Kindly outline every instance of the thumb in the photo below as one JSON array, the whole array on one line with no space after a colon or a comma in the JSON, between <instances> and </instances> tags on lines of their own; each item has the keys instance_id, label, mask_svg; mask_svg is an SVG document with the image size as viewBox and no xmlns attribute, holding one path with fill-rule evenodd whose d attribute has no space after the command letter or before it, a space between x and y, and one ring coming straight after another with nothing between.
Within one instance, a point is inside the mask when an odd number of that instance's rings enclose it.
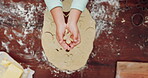
<instances>
[{"instance_id":1,"label":"thumb","mask_svg":"<svg viewBox=\"0 0 148 78\"><path fill-rule=\"evenodd\" d=\"M73 35L74 42L77 42L78 40L78 35L79 34L75 33Z\"/></svg>"},{"instance_id":2,"label":"thumb","mask_svg":"<svg viewBox=\"0 0 148 78\"><path fill-rule=\"evenodd\" d=\"M63 36L60 32L60 34L58 34L58 38L60 44L61 43L63 42Z\"/></svg>"}]
</instances>

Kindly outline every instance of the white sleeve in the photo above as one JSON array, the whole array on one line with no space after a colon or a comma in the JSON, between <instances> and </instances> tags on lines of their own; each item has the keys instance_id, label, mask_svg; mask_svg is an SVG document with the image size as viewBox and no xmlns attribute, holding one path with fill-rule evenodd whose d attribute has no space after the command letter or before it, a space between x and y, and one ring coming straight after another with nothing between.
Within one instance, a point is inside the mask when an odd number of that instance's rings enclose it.
<instances>
[{"instance_id":1,"label":"white sleeve","mask_svg":"<svg viewBox=\"0 0 148 78\"><path fill-rule=\"evenodd\" d=\"M50 10L58 6L61 7L62 7L62 3L61 0L44 0L46 5L48 8L48 10Z\"/></svg>"},{"instance_id":2,"label":"white sleeve","mask_svg":"<svg viewBox=\"0 0 148 78\"><path fill-rule=\"evenodd\" d=\"M77 10L83 11L85 9L88 2L88 0L73 0L71 7L72 8L79 9Z\"/></svg>"}]
</instances>

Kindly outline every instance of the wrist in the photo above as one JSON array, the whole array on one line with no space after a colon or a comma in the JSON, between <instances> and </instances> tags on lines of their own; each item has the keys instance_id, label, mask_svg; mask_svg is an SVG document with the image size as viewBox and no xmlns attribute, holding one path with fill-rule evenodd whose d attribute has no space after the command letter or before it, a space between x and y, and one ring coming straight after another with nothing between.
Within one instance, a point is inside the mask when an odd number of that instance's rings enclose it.
<instances>
[{"instance_id":1,"label":"wrist","mask_svg":"<svg viewBox=\"0 0 148 78\"><path fill-rule=\"evenodd\" d=\"M76 9L71 9L70 14L69 12L68 23L71 24L77 24L78 21L81 14L81 11L80 11Z\"/></svg>"},{"instance_id":2,"label":"wrist","mask_svg":"<svg viewBox=\"0 0 148 78\"><path fill-rule=\"evenodd\" d=\"M68 19L68 23L71 24L77 24L78 20L76 19L71 16L69 16Z\"/></svg>"},{"instance_id":3,"label":"wrist","mask_svg":"<svg viewBox=\"0 0 148 78\"><path fill-rule=\"evenodd\" d=\"M64 23L58 23L57 22L56 27L65 27L67 25Z\"/></svg>"},{"instance_id":4,"label":"wrist","mask_svg":"<svg viewBox=\"0 0 148 78\"><path fill-rule=\"evenodd\" d=\"M77 25L77 22L71 21L70 20L67 24L71 26L72 25Z\"/></svg>"}]
</instances>

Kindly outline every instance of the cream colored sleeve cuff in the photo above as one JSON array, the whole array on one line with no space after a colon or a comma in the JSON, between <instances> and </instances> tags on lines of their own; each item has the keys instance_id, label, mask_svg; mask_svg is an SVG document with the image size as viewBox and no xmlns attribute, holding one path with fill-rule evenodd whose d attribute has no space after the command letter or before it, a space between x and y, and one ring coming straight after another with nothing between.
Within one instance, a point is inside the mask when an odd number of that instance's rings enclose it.
<instances>
[{"instance_id":1,"label":"cream colored sleeve cuff","mask_svg":"<svg viewBox=\"0 0 148 78\"><path fill-rule=\"evenodd\" d=\"M85 9L88 2L88 0L73 0L71 7L71 8L78 9L78 10L83 11Z\"/></svg>"},{"instance_id":2,"label":"cream colored sleeve cuff","mask_svg":"<svg viewBox=\"0 0 148 78\"><path fill-rule=\"evenodd\" d=\"M46 5L47 6L49 11L56 7L59 7L57 6L62 7L63 6L61 1L59 0L44 0Z\"/></svg>"}]
</instances>

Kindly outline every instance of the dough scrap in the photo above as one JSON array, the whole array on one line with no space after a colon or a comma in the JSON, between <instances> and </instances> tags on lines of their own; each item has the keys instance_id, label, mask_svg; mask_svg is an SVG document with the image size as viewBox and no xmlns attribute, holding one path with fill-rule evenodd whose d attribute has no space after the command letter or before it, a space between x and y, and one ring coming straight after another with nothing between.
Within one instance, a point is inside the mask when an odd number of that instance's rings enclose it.
<instances>
[{"instance_id":1,"label":"dough scrap","mask_svg":"<svg viewBox=\"0 0 148 78\"><path fill-rule=\"evenodd\" d=\"M67 44L70 44L73 40L71 37L72 34L69 32L68 31L66 28L65 33L63 39L64 40L65 40Z\"/></svg>"},{"instance_id":2,"label":"dough scrap","mask_svg":"<svg viewBox=\"0 0 148 78\"><path fill-rule=\"evenodd\" d=\"M89 57L90 54L93 48L93 43L95 36L95 22L90 15L89 11L86 8L81 15L79 20L78 23L78 27L80 32L81 38L81 43L78 45L73 49L68 52L65 51L57 41L56 38L56 27L52 17L49 11L45 11L44 16L44 24L42 32L42 45L49 62L53 64L56 67L61 70L67 70L72 71L77 70L85 66ZM65 1L69 4L69 2L67 1L72 1L70 0L65 0L64 0L65 3L64 3L66 6L66 3Z\"/></svg>"}]
</instances>

